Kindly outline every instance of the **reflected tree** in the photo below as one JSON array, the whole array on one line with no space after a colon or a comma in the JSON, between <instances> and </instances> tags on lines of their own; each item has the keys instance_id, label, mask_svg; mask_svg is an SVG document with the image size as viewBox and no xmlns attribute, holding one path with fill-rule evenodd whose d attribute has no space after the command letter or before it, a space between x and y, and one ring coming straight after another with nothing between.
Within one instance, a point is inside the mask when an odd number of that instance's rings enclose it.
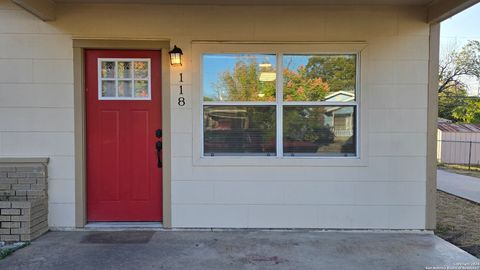
<instances>
[{"instance_id":1,"label":"reflected tree","mask_svg":"<svg viewBox=\"0 0 480 270\"><path fill-rule=\"evenodd\" d=\"M305 66L299 66L297 70L295 71L285 68L283 72L285 84L283 89L284 93L284 101L323 101L330 91L329 84L323 81L321 77L311 75Z\"/></svg>"},{"instance_id":2,"label":"reflected tree","mask_svg":"<svg viewBox=\"0 0 480 270\"><path fill-rule=\"evenodd\" d=\"M323 81L329 85L330 92L344 91L351 92L355 92L356 76L356 55L323 55L319 56L314 56L310 57L306 66L307 78L322 78Z\"/></svg>"},{"instance_id":3,"label":"reflected tree","mask_svg":"<svg viewBox=\"0 0 480 270\"><path fill-rule=\"evenodd\" d=\"M217 97L215 97L216 100L245 101L275 101L275 81L263 81L259 80L262 72L268 72L273 73L276 71L271 67L259 67L259 64L255 58L251 58L248 62L240 59L236 63L232 71L227 70L220 74L218 81L214 85Z\"/></svg>"}]
</instances>

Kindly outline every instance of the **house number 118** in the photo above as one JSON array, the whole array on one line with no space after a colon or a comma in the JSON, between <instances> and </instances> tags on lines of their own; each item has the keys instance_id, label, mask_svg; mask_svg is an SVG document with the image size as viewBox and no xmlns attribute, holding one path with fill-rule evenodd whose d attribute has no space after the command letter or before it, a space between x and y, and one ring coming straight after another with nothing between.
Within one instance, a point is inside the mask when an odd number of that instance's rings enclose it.
<instances>
[{"instance_id":1,"label":"house number 118","mask_svg":"<svg viewBox=\"0 0 480 270\"><path fill-rule=\"evenodd\" d=\"M177 104L182 107L186 105L185 97L182 96L183 95L183 87L184 86L180 85L180 89L179 93L181 96L181 97L178 98L178 102ZM184 74L180 73L180 83L184 82L183 81L183 75Z\"/></svg>"}]
</instances>

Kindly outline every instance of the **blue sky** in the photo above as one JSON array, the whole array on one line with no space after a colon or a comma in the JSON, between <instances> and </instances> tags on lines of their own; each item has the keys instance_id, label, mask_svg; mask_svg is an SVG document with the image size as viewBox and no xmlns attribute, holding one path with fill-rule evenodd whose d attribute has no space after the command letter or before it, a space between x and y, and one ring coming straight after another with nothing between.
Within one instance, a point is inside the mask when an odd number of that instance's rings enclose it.
<instances>
[{"instance_id":1,"label":"blue sky","mask_svg":"<svg viewBox=\"0 0 480 270\"><path fill-rule=\"evenodd\" d=\"M441 23L441 41L443 46L447 43L453 42L457 41L460 46L464 44L467 40L473 39L480 40L480 4L476 4L476 5L464 11Z\"/></svg>"},{"instance_id":2,"label":"blue sky","mask_svg":"<svg viewBox=\"0 0 480 270\"><path fill-rule=\"evenodd\" d=\"M443 51L446 51L452 48L463 46L468 40L480 40L480 4L477 4L441 23L441 56ZM478 80L469 78L471 79L464 79L468 86L468 91L470 95L480 95L480 84Z\"/></svg>"}]
</instances>

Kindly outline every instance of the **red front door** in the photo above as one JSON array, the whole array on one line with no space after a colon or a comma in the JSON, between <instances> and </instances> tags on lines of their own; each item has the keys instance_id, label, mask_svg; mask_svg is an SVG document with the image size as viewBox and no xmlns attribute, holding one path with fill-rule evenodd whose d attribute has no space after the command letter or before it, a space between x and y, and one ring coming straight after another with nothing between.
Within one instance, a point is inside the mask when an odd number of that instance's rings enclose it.
<instances>
[{"instance_id":1,"label":"red front door","mask_svg":"<svg viewBox=\"0 0 480 270\"><path fill-rule=\"evenodd\" d=\"M87 156L87 221L162 221L162 170L158 160L157 143L161 135L156 132L161 129L161 70L160 51L116 50L86 50L85 58L86 98Z\"/></svg>"}]
</instances>

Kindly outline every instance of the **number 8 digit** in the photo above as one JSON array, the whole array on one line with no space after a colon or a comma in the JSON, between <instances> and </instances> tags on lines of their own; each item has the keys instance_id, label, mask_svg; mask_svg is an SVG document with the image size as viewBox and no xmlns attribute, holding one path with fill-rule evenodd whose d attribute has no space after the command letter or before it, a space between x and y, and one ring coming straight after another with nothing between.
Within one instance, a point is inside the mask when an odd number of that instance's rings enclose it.
<instances>
[{"instance_id":1,"label":"number 8 digit","mask_svg":"<svg viewBox=\"0 0 480 270\"><path fill-rule=\"evenodd\" d=\"M185 104L185 98L183 97L179 97L178 100L178 105L180 106L184 106Z\"/></svg>"}]
</instances>

